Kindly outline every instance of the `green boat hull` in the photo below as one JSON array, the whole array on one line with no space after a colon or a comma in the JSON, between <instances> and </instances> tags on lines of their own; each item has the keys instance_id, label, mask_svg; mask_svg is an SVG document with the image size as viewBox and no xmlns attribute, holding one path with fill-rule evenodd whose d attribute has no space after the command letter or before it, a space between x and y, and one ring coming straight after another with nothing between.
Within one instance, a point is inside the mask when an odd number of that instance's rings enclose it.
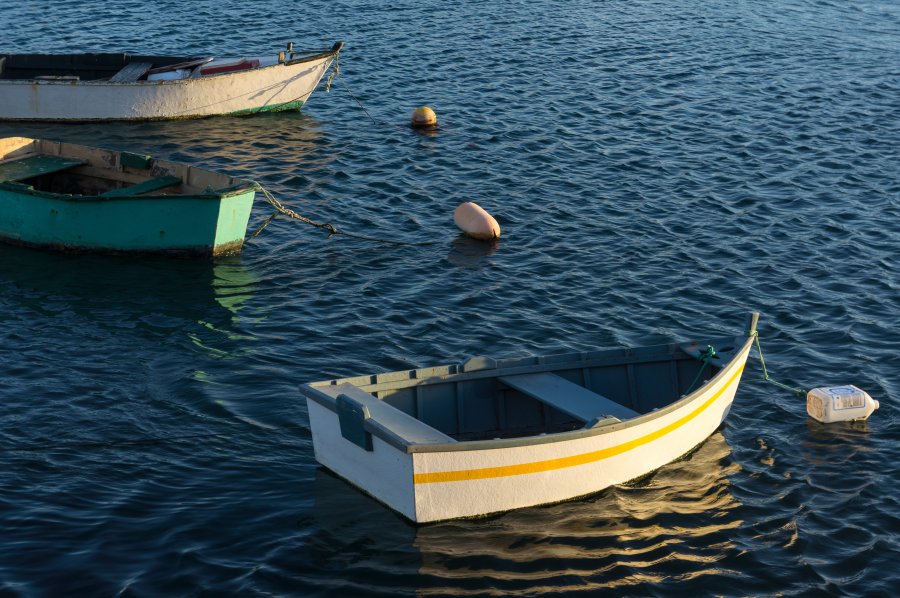
<instances>
[{"instance_id":1,"label":"green boat hull","mask_svg":"<svg viewBox=\"0 0 900 598\"><path fill-rule=\"evenodd\" d=\"M12 188L19 185L0 184L0 239L17 244L67 251L169 253L223 255L240 252L242 246L255 194L253 189L225 195L115 197L85 196L55 196L25 189L21 191Z\"/></svg>"}]
</instances>

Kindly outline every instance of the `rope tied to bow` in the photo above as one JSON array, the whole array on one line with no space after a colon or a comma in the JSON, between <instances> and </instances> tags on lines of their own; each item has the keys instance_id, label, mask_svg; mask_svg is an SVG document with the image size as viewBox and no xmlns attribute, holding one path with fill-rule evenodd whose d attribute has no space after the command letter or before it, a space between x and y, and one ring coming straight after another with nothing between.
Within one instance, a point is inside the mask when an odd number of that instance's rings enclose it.
<instances>
[{"instance_id":1,"label":"rope tied to bow","mask_svg":"<svg viewBox=\"0 0 900 598\"><path fill-rule=\"evenodd\" d=\"M326 81L325 88L326 93L329 92L333 81L336 76L340 74L340 64L339 66L340 51L335 55L334 59L331 72L328 77Z\"/></svg>"},{"instance_id":2,"label":"rope tied to bow","mask_svg":"<svg viewBox=\"0 0 900 598\"><path fill-rule=\"evenodd\" d=\"M369 112L362 103L351 90L345 79L342 75L340 68L339 59L340 55L338 52L335 56L331 71L325 83L325 91L330 92L331 87L335 78L340 78L343 84L343 87L351 98L353 99L372 122L376 126L380 124Z\"/></svg>"},{"instance_id":3,"label":"rope tied to bow","mask_svg":"<svg viewBox=\"0 0 900 598\"><path fill-rule=\"evenodd\" d=\"M698 354L697 357L702 363L697 374L685 393L685 395L689 394L693 389L712 359L716 358L718 355L715 349L712 345L707 345L706 349Z\"/></svg>"},{"instance_id":4,"label":"rope tied to bow","mask_svg":"<svg viewBox=\"0 0 900 598\"><path fill-rule=\"evenodd\" d=\"M433 245L435 242L407 242L384 239L352 233L340 230L330 223L320 223L301 215L285 206L278 200L265 188L257 182L252 181L258 190L262 192L266 200L275 210L251 235L250 239L257 237L277 216L282 215L326 231L328 234L326 238L336 235L340 235L368 241L403 246L422 246Z\"/></svg>"},{"instance_id":5,"label":"rope tied to bow","mask_svg":"<svg viewBox=\"0 0 900 598\"><path fill-rule=\"evenodd\" d=\"M751 334L754 338L755 343L759 356L763 372L764 380L773 384L781 388L789 391L801 397L806 396L807 390L782 383L770 377L767 370L760 344L758 332L754 330Z\"/></svg>"}]
</instances>

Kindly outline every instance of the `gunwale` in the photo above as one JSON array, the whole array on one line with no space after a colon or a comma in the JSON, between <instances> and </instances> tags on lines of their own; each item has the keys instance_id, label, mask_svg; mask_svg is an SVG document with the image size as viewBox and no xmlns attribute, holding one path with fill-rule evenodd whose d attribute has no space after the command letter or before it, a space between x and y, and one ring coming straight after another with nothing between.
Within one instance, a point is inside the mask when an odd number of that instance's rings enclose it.
<instances>
[{"instance_id":1,"label":"gunwale","mask_svg":"<svg viewBox=\"0 0 900 598\"><path fill-rule=\"evenodd\" d=\"M149 156L138 156L129 152L39 138L19 137L0 138L0 166L28 158L42 155L69 158L80 158L85 162L68 170L72 173L127 184L136 184L161 173L178 175L182 180L183 193L154 193L131 195L104 196L99 194L80 194L64 193L35 189L29 185L18 182L0 180L0 188L10 192L66 202L94 202L172 199L205 199L216 200L242 194L250 190L258 190L260 186L254 181L224 174L204 168ZM123 166L121 162L127 156L135 156L148 161L153 165L145 169Z\"/></svg>"},{"instance_id":2,"label":"gunwale","mask_svg":"<svg viewBox=\"0 0 900 598\"><path fill-rule=\"evenodd\" d=\"M241 77L251 73L288 66L293 66L337 55L343 47L343 42L338 41L329 50L306 53L297 58L287 59L282 62L236 71L216 73L193 79L118 81L111 81L105 78L78 80L77 81L48 79L39 81L41 85L82 85L119 87L124 86L138 86L175 85L182 84L186 81L201 81L214 78L227 77ZM144 55L132 55L125 53L79 53L75 54L0 54L0 59L18 57L38 57L50 59L80 56L106 56L110 57L125 56L124 62L135 61L163 62L164 67L202 58L198 56L178 56L162 55L158 56ZM31 85L35 84L37 78L6 78L0 71L0 85L12 84Z\"/></svg>"},{"instance_id":3,"label":"gunwale","mask_svg":"<svg viewBox=\"0 0 900 598\"><path fill-rule=\"evenodd\" d=\"M735 348L729 360L708 380L690 393L660 408L631 419L592 428L583 428L540 435L490 440L466 440L449 443L418 444L406 442L372 419L366 421L366 430L406 453L431 453L513 448L588 438L647 424L691 404L706 395L711 388L733 373L735 363L746 358L754 338L748 335L739 349ZM623 350L617 349L595 353L594 359L569 363L557 362L537 366L529 365L504 369L503 375L531 372L550 372L571 367L594 367L663 361L695 359L687 355L680 357L675 352L682 343L674 343ZM326 392L329 388L344 383L360 382L365 376L312 382L301 386L301 393L308 399L336 413L335 397ZM362 390L369 392L400 388L407 388L429 384L429 379L418 377L420 373L433 373L435 368L420 369L389 373L386 375L408 373L411 378L357 386ZM457 382L497 377L497 369L487 369L449 374L445 381ZM710 339L709 343L736 342L741 339L733 337ZM660 350L659 354L627 355L630 351ZM744 369L741 365L736 376Z\"/></svg>"}]
</instances>

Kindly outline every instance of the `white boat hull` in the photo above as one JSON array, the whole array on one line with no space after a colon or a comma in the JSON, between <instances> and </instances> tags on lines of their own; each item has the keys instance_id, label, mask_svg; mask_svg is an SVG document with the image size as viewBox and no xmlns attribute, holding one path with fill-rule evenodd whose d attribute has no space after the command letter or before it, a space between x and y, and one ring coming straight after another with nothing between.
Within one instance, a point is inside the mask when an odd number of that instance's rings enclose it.
<instances>
[{"instance_id":1,"label":"white boat hull","mask_svg":"<svg viewBox=\"0 0 900 598\"><path fill-rule=\"evenodd\" d=\"M663 417L644 416L648 421L631 427L601 435L563 442L484 451L435 453L413 453L414 473L412 486L415 497L415 521L420 522L475 516L530 506L554 503L597 492L611 486L639 478L686 454L705 440L721 425L731 406L743 367L742 362L739 368L717 388Z\"/></svg>"},{"instance_id":2,"label":"white boat hull","mask_svg":"<svg viewBox=\"0 0 900 598\"><path fill-rule=\"evenodd\" d=\"M554 503L598 492L608 487L644 476L688 453L709 437L723 422L731 407L752 344L748 341L715 377L696 391L666 408L644 414L632 420L581 433L553 434L514 446L487 446L482 450L445 445L446 450L435 447L405 449L372 433L372 450L365 450L343 437L338 413L308 396L307 402L316 458L323 465L411 520L419 523L484 515L526 507Z\"/></svg>"},{"instance_id":3,"label":"white boat hull","mask_svg":"<svg viewBox=\"0 0 900 598\"><path fill-rule=\"evenodd\" d=\"M140 81L121 83L106 81L29 80L0 80L0 120L31 121L74 121L178 119L298 109L306 102L335 58L337 53L328 53L314 59L290 64L280 63L264 67L214 75L173 80Z\"/></svg>"}]
</instances>

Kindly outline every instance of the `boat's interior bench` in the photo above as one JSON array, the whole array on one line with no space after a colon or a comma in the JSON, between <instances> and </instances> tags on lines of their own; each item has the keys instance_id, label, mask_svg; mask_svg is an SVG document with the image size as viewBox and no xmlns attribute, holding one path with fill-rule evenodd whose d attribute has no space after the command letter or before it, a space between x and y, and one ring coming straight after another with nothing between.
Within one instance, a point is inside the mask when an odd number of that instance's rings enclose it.
<instances>
[{"instance_id":1,"label":"boat's interior bench","mask_svg":"<svg viewBox=\"0 0 900 598\"><path fill-rule=\"evenodd\" d=\"M45 155L34 155L28 157L0 164L0 182L16 182L51 173L69 169L84 164L84 160Z\"/></svg>"},{"instance_id":2,"label":"boat's interior bench","mask_svg":"<svg viewBox=\"0 0 900 598\"><path fill-rule=\"evenodd\" d=\"M137 81L152 68L153 63L149 62L129 62L120 70L113 75L109 80L110 82L119 83L133 82Z\"/></svg>"},{"instance_id":3,"label":"boat's interior bench","mask_svg":"<svg viewBox=\"0 0 900 598\"><path fill-rule=\"evenodd\" d=\"M590 424L610 415L621 420L632 419L640 414L608 398L598 394L553 373L530 373L517 375L503 376L499 378L500 382L522 393L551 406L567 414Z\"/></svg>"},{"instance_id":4,"label":"boat's interior bench","mask_svg":"<svg viewBox=\"0 0 900 598\"><path fill-rule=\"evenodd\" d=\"M396 442L402 445L417 444L454 443L454 439L362 390L347 383L328 388L328 394L336 397L337 412L342 436L346 439L367 450L372 450L371 437L365 426L367 421L384 432Z\"/></svg>"},{"instance_id":5,"label":"boat's interior bench","mask_svg":"<svg viewBox=\"0 0 900 598\"><path fill-rule=\"evenodd\" d=\"M182 178L175 176L165 176L149 179L137 184L116 189L104 192L100 196L107 197L115 197L139 195L181 184Z\"/></svg>"}]
</instances>

